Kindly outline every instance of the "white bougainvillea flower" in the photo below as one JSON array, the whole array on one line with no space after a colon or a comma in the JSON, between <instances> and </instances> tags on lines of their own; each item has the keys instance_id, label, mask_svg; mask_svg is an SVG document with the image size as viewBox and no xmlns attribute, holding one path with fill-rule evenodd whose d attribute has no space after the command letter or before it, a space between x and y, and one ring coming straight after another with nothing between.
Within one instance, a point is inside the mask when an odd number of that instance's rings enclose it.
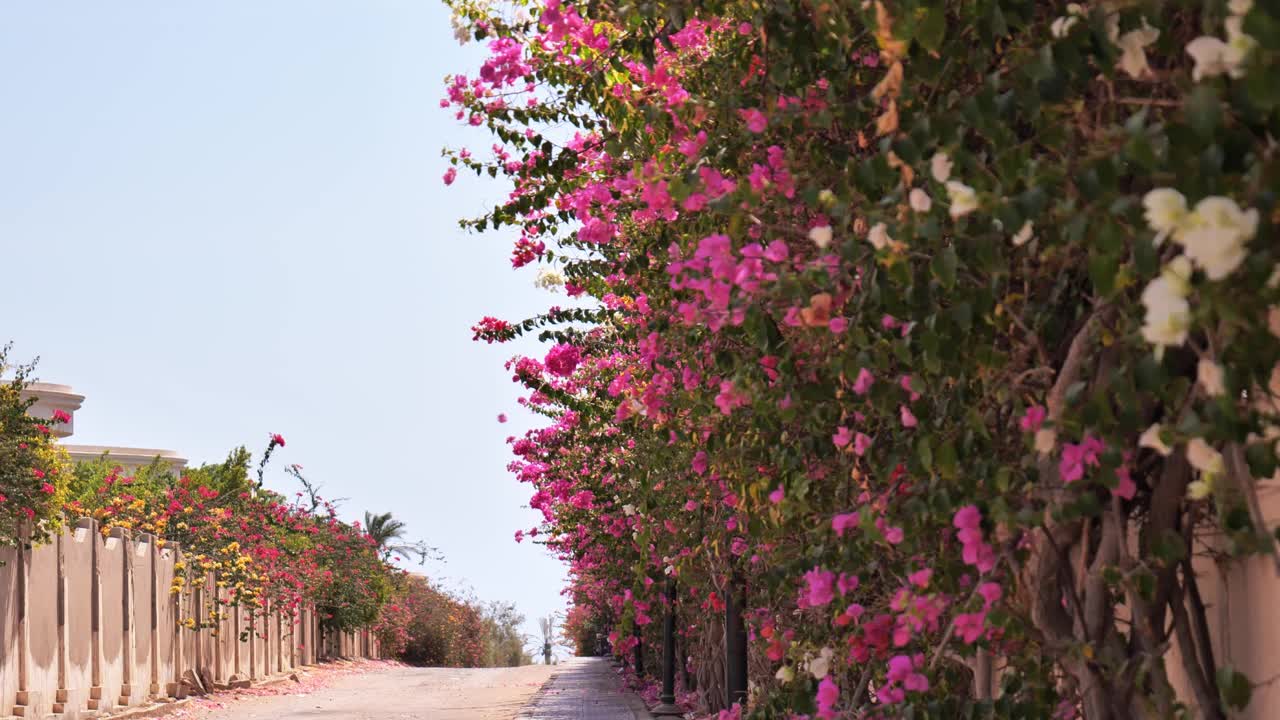
<instances>
[{"instance_id":1,"label":"white bougainvillea flower","mask_svg":"<svg viewBox=\"0 0 1280 720\"><path fill-rule=\"evenodd\" d=\"M1253 6L1253 0L1229 0L1228 5L1229 12L1234 16L1242 17L1248 14L1251 10Z\"/></svg>"},{"instance_id":2,"label":"white bougainvillea flower","mask_svg":"<svg viewBox=\"0 0 1280 720\"><path fill-rule=\"evenodd\" d=\"M1155 423L1142 433L1139 439L1139 447L1152 449L1164 456L1168 456L1172 450L1162 439L1160 435L1162 427L1159 423Z\"/></svg>"},{"instance_id":3,"label":"white bougainvillea flower","mask_svg":"<svg viewBox=\"0 0 1280 720\"><path fill-rule=\"evenodd\" d=\"M887 231L887 225L883 222L876 223L869 231L867 239L876 250L883 250L888 247L892 240Z\"/></svg>"},{"instance_id":4,"label":"white bougainvillea flower","mask_svg":"<svg viewBox=\"0 0 1280 720\"><path fill-rule=\"evenodd\" d=\"M1144 339L1149 343L1156 346L1157 356L1162 355L1164 348L1172 346L1181 346L1186 340L1191 321L1190 306L1186 298L1186 294L1180 284L1170 279L1170 273L1165 273L1151 281L1142 293L1141 299L1146 311L1141 332Z\"/></svg>"},{"instance_id":5,"label":"white bougainvillea flower","mask_svg":"<svg viewBox=\"0 0 1280 720\"><path fill-rule=\"evenodd\" d=\"M540 268L535 281L535 286L542 289L554 291L565 284L565 276L557 270L548 268Z\"/></svg>"},{"instance_id":6,"label":"white bougainvillea flower","mask_svg":"<svg viewBox=\"0 0 1280 720\"><path fill-rule=\"evenodd\" d=\"M1191 57L1194 63L1192 74L1193 81L1198 82L1205 78L1216 77L1229 72L1231 68L1227 61L1227 44L1219 38L1207 35L1198 37L1192 40L1185 46L1185 50Z\"/></svg>"},{"instance_id":7,"label":"white bougainvillea flower","mask_svg":"<svg viewBox=\"0 0 1280 720\"><path fill-rule=\"evenodd\" d=\"M1200 36L1187 43L1186 50L1195 63L1192 73L1193 80L1197 82L1208 77L1214 77L1225 74L1237 80L1245 75L1245 66L1250 54L1257 44L1254 38L1243 32L1244 13L1229 16L1224 23L1227 34L1226 40L1211 36Z\"/></svg>"},{"instance_id":8,"label":"white bougainvillea flower","mask_svg":"<svg viewBox=\"0 0 1280 720\"><path fill-rule=\"evenodd\" d=\"M821 250L825 250L830 244L833 238L833 231L830 226L825 225L813 227L809 230L808 235L809 239Z\"/></svg>"},{"instance_id":9,"label":"white bougainvillea flower","mask_svg":"<svg viewBox=\"0 0 1280 720\"><path fill-rule=\"evenodd\" d=\"M829 674L831 661L834 655L834 651L830 648L823 648L820 652L818 656L810 660L807 664L807 671L816 679L821 679L825 677Z\"/></svg>"},{"instance_id":10,"label":"white bougainvillea flower","mask_svg":"<svg viewBox=\"0 0 1280 720\"><path fill-rule=\"evenodd\" d=\"M1067 5L1067 15L1055 19L1051 24L1050 28L1051 34L1054 38L1059 39L1066 37L1070 31L1079 21L1081 17L1085 15L1085 10L1082 5L1075 3L1071 3Z\"/></svg>"},{"instance_id":11,"label":"white bougainvillea flower","mask_svg":"<svg viewBox=\"0 0 1280 720\"><path fill-rule=\"evenodd\" d=\"M1228 66L1228 74L1233 78L1239 78L1245 76L1245 66L1249 55L1257 45L1256 40L1251 36L1243 32L1244 15L1234 15L1226 19L1224 25L1227 32L1227 48L1225 60Z\"/></svg>"},{"instance_id":12,"label":"white bougainvillea flower","mask_svg":"<svg viewBox=\"0 0 1280 720\"><path fill-rule=\"evenodd\" d=\"M931 173L932 177L938 182L943 183L949 179L953 166L953 162L946 152L937 152L931 159L930 163Z\"/></svg>"},{"instance_id":13,"label":"white bougainvillea flower","mask_svg":"<svg viewBox=\"0 0 1280 720\"><path fill-rule=\"evenodd\" d=\"M1190 261L1184 256L1178 256L1164 266L1161 272L1162 276L1171 286L1173 291L1184 297L1190 295L1192 289L1191 282L1193 267Z\"/></svg>"},{"instance_id":14,"label":"white bougainvillea flower","mask_svg":"<svg viewBox=\"0 0 1280 720\"><path fill-rule=\"evenodd\" d=\"M1186 452L1186 456L1189 463L1203 474L1208 475L1219 475L1226 471L1222 455L1202 438L1194 437L1189 441Z\"/></svg>"},{"instance_id":15,"label":"white bougainvillea flower","mask_svg":"<svg viewBox=\"0 0 1280 720\"><path fill-rule=\"evenodd\" d=\"M1219 196L1211 196L1201 200L1184 223L1185 229L1174 237L1184 246L1187 256L1194 265L1204 270L1211 280L1221 280L1235 270L1247 255L1245 245L1255 236L1260 216L1256 209L1243 210L1233 199Z\"/></svg>"},{"instance_id":16,"label":"white bougainvillea flower","mask_svg":"<svg viewBox=\"0 0 1280 720\"><path fill-rule=\"evenodd\" d=\"M1067 36L1072 28L1079 22L1079 18L1072 16L1062 16L1057 18L1052 22L1050 27L1051 35L1056 39L1061 39Z\"/></svg>"},{"instance_id":17,"label":"white bougainvillea flower","mask_svg":"<svg viewBox=\"0 0 1280 720\"><path fill-rule=\"evenodd\" d=\"M1010 238L1015 247L1020 247L1031 241L1033 234L1033 221L1027 220L1018 231Z\"/></svg>"},{"instance_id":18,"label":"white bougainvillea flower","mask_svg":"<svg viewBox=\"0 0 1280 720\"><path fill-rule=\"evenodd\" d=\"M451 17L451 24L455 39L460 45L464 45L471 40L471 33L470 29L459 15L456 14Z\"/></svg>"},{"instance_id":19,"label":"white bougainvillea flower","mask_svg":"<svg viewBox=\"0 0 1280 720\"><path fill-rule=\"evenodd\" d=\"M1223 370L1220 365L1206 358L1201 358L1197 366L1197 382L1209 397L1220 397L1226 393Z\"/></svg>"},{"instance_id":20,"label":"white bougainvillea flower","mask_svg":"<svg viewBox=\"0 0 1280 720\"><path fill-rule=\"evenodd\" d=\"M950 205L949 212L952 218L958 219L976 210L979 206L977 196L973 188L961 182L952 180L945 183Z\"/></svg>"},{"instance_id":21,"label":"white bougainvillea flower","mask_svg":"<svg viewBox=\"0 0 1280 720\"><path fill-rule=\"evenodd\" d=\"M1145 209L1144 215L1149 227L1157 233L1154 242L1158 247L1164 239L1178 230L1186 220L1188 215L1188 208L1185 196L1176 190L1169 188L1156 188L1144 195L1142 202Z\"/></svg>"},{"instance_id":22,"label":"white bougainvillea flower","mask_svg":"<svg viewBox=\"0 0 1280 720\"><path fill-rule=\"evenodd\" d=\"M1149 25L1145 17L1142 20L1142 27L1125 33L1113 42L1123 52L1117 64L1123 71L1135 79L1142 79L1152 74L1149 66L1145 48L1155 42L1159 35L1159 30Z\"/></svg>"},{"instance_id":23,"label":"white bougainvillea flower","mask_svg":"<svg viewBox=\"0 0 1280 720\"><path fill-rule=\"evenodd\" d=\"M932 203L930 196L923 190L919 188L913 188L909 194L909 203L912 210L918 213L927 213L931 209Z\"/></svg>"},{"instance_id":24,"label":"white bougainvillea flower","mask_svg":"<svg viewBox=\"0 0 1280 720\"><path fill-rule=\"evenodd\" d=\"M782 665L775 674L775 678L784 684L790 682L794 679L795 675L794 669L789 665Z\"/></svg>"}]
</instances>

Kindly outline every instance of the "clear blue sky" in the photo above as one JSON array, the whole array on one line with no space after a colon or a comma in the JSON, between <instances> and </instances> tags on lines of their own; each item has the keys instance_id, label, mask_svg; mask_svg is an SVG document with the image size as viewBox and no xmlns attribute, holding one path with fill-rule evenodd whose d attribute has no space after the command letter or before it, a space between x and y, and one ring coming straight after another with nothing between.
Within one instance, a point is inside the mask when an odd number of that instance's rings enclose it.
<instances>
[{"instance_id":1,"label":"clear blue sky","mask_svg":"<svg viewBox=\"0 0 1280 720\"><path fill-rule=\"evenodd\" d=\"M282 463L300 463L353 520L364 510L391 511L448 558L431 572L471 585L482 599L513 600L530 619L561 608L562 567L538 546L513 544L512 533L537 521L526 505L530 491L507 474L507 437L533 422L515 403L518 391L501 365L518 347L472 343L468 328L483 315L521 318L555 300L532 286L533 269L510 270L510 237L466 235L455 221L507 192L499 183L464 177L446 189L442 145L490 146L486 134L457 124L439 105L446 73L474 70L483 49L455 43L444 6L434 0L291 0L190 3L117 1L5 3L0 8L0 281L3 294L0 340L13 339L16 359L40 355L39 378L72 385L88 398L76 419L76 443L171 448L198 462L219 460L235 445L259 449L271 431L287 437Z\"/></svg>"}]
</instances>

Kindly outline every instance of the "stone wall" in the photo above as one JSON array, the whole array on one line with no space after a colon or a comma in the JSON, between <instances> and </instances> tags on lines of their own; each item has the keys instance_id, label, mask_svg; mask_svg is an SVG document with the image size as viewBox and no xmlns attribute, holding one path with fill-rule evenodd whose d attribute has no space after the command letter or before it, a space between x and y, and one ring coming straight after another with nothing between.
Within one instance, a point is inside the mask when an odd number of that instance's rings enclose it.
<instances>
[{"instance_id":1,"label":"stone wall","mask_svg":"<svg viewBox=\"0 0 1280 720\"><path fill-rule=\"evenodd\" d=\"M198 589L193 596L172 595L169 590L181 549L160 544L151 536L114 529L104 535L86 518L47 544L23 550L0 548L0 717L58 717L71 720L89 712L116 709L187 695L196 679L205 686L222 687L285 675L297 667L336 657L380 657L377 640L369 632L321 634L315 612L307 607L295 617L273 611L257 619L242 611L228 613L215 634L211 629L196 631L180 627L177 619L191 616L203 600Z\"/></svg>"}]
</instances>

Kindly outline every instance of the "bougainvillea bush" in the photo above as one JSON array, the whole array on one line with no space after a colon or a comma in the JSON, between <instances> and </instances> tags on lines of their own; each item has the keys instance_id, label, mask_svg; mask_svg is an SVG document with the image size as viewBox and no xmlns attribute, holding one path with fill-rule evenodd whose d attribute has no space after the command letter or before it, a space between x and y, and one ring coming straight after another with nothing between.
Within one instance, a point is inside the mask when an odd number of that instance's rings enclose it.
<instances>
[{"instance_id":1,"label":"bougainvillea bush","mask_svg":"<svg viewBox=\"0 0 1280 720\"><path fill-rule=\"evenodd\" d=\"M382 560L372 539L360 527L339 521L334 506L313 494L299 493L292 499L263 486L263 476L272 453L285 444L281 435L271 435L254 479L251 469L252 455L240 447L223 462L187 469L178 477L160 461L125 473L109 456L77 465L67 486L67 515L94 517L104 534L115 528L154 534L164 543L177 543L183 551L171 591L199 598L192 616L180 619L189 627L217 629L231 607L246 608L256 617L275 609L292 616L305 604L314 604L323 627L344 631L379 626L381 613L391 599L395 577L400 572Z\"/></svg>"},{"instance_id":2,"label":"bougainvillea bush","mask_svg":"<svg viewBox=\"0 0 1280 720\"><path fill-rule=\"evenodd\" d=\"M664 576L677 577L681 643L704 712L724 710L721 610L729 593L744 592L750 633L750 699L729 716L918 717L1222 717L1247 704L1254 679L1214 659L1192 556L1275 555L1273 529L1263 523L1256 486L1275 474L1280 420L1280 278L1275 231L1280 125L1280 4L1273 1L1062 3L921 0L452 3L459 40L486 43L490 55L477 71L448 77L444 107L494 139L491 150L450 149L446 185L468 172L510 181L507 198L463 227L516 233L511 263L560 297L531 319L481 318L472 332L487 343L539 332L546 355L512 358L509 369L547 425L512 440L514 474L529 484L545 522L524 532L569 560L577 631L607 625L615 654L658 646Z\"/></svg>"},{"instance_id":3,"label":"bougainvillea bush","mask_svg":"<svg viewBox=\"0 0 1280 720\"><path fill-rule=\"evenodd\" d=\"M50 420L39 419L26 414L36 400L22 397L35 364L13 365L9 362L10 345L0 346L0 376L11 376L0 381L0 547L12 547L22 543L38 542L48 538L61 526L61 510L62 494L59 489L68 466L66 454L54 442L52 427L67 422L70 418L59 409Z\"/></svg>"}]
</instances>

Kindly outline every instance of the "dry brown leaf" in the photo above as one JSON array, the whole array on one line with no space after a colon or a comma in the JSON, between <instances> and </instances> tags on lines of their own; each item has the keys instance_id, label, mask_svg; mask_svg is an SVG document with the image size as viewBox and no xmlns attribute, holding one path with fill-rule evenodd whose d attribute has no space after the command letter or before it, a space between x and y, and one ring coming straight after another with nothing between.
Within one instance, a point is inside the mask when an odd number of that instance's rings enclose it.
<instances>
[{"instance_id":1,"label":"dry brown leaf","mask_svg":"<svg viewBox=\"0 0 1280 720\"><path fill-rule=\"evenodd\" d=\"M875 4L877 29L876 34L876 39L881 51L882 58L889 64L906 55L906 43L894 37L892 31L892 18L883 2L877 0Z\"/></svg>"},{"instance_id":2,"label":"dry brown leaf","mask_svg":"<svg viewBox=\"0 0 1280 720\"><path fill-rule=\"evenodd\" d=\"M914 179L914 169L908 164L904 162L891 150L888 155L888 163L891 168L898 169L902 176L903 186L908 189L912 186Z\"/></svg>"},{"instance_id":3,"label":"dry brown leaf","mask_svg":"<svg viewBox=\"0 0 1280 720\"><path fill-rule=\"evenodd\" d=\"M877 119L876 124L877 136L883 136L896 132L899 126L899 118L896 100L890 100L888 107L884 113Z\"/></svg>"},{"instance_id":4,"label":"dry brown leaf","mask_svg":"<svg viewBox=\"0 0 1280 720\"><path fill-rule=\"evenodd\" d=\"M828 325L831 317L830 313L833 301L832 295L825 293L820 293L812 296L808 307L801 309L801 318L806 326L815 327L824 327Z\"/></svg>"},{"instance_id":5,"label":"dry brown leaf","mask_svg":"<svg viewBox=\"0 0 1280 720\"><path fill-rule=\"evenodd\" d=\"M887 96L892 99L899 96L904 77L904 71L903 64L899 61L895 61L890 66L886 74L872 90L872 97L878 101Z\"/></svg>"}]
</instances>

